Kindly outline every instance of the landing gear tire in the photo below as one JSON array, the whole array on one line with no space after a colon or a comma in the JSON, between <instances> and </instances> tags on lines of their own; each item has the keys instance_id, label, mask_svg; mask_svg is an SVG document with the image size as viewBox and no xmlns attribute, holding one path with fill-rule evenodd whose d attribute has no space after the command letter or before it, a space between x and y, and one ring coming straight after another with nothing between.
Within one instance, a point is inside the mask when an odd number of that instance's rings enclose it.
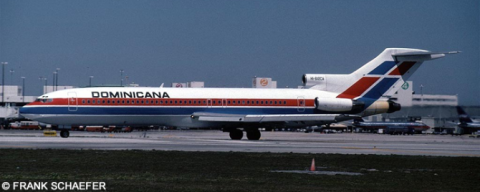
<instances>
[{"instance_id":1,"label":"landing gear tire","mask_svg":"<svg viewBox=\"0 0 480 192\"><path fill-rule=\"evenodd\" d=\"M250 130L252 131L247 131L247 136L248 140L259 140L261 136L261 134L259 130Z\"/></svg>"},{"instance_id":2,"label":"landing gear tire","mask_svg":"<svg viewBox=\"0 0 480 192\"><path fill-rule=\"evenodd\" d=\"M243 131L239 130L234 130L230 131L230 138L233 140L241 140L243 137Z\"/></svg>"},{"instance_id":3,"label":"landing gear tire","mask_svg":"<svg viewBox=\"0 0 480 192\"><path fill-rule=\"evenodd\" d=\"M65 130L63 130L60 132L60 136L63 138L68 138L69 136L69 131Z\"/></svg>"}]
</instances>

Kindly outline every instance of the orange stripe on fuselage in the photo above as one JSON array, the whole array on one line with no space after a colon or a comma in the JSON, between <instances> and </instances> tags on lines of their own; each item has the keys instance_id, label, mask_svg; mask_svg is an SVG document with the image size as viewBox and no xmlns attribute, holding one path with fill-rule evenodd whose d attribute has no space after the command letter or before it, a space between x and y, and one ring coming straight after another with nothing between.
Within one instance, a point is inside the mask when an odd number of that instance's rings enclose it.
<instances>
[{"instance_id":1,"label":"orange stripe on fuselage","mask_svg":"<svg viewBox=\"0 0 480 192\"><path fill-rule=\"evenodd\" d=\"M403 75L417 62L407 61L402 63L390 73L388 74L391 75Z\"/></svg>"},{"instance_id":2,"label":"orange stripe on fuselage","mask_svg":"<svg viewBox=\"0 0 480 192\"><path fill-rule=\"evenodd\" d=\"M337 96L337 98L345 98L352 99L361 95L377 81L380 77L362 77L361 79L351 86L346 90L342 93Z\"/></svg>"}]
</instances>

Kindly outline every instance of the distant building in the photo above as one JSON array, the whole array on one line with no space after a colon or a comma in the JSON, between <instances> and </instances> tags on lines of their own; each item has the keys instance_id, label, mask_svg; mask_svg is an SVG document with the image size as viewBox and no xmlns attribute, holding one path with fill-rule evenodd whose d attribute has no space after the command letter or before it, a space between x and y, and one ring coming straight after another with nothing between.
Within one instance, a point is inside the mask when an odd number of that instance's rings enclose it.
<instances>
[{"instance_id":1,"label":"distant building","mask_svg":"<svg viewBox=\"0 0 480 192\"><path fill-rule=\"evenodd\" d=\"M252 80L252 87L255 88L277 88L277 83L276 81L272 81L272 78L262 77L254 77Z\"/></svg>"},{"instance_id":2,"label":"distant building","mask_svg":"<svg viewBox=\"0 0 480 192\"><path fill-rule=\"evenodd\" d=\"M423 106L458 106L458 95L443 95L421 94L415 94L413 90L413 81L408 81L402 85L400 89L391 97L391 100L396 102L402 105L402 107Z\"/></svg>"},{"instance_id":3,"label":"distant building","mask_svg":"<svg viewBox=\"0 0 480 192\"><path fill-rule=\"evenodd\" d=\"M175 88L204 88L204 84L206 84L202 81L190 81L192 82L180 83L176 82L172 83L172 87Z\"/></svg>"},{"instance_id":4,"label":"distant building","mask_svg":"<svg viewBox=\"0 0 480 192\"><path fill-rule=\"evenodd\" d=\"M52 92L61 90L70 89L77 88L74 86L44 86L43 88L44 94Z\"/></svg>"},{"instance_id":5,"label":"distant building","mask_svg":"<svg viewBox=\"0 0 480 192\"><path fill-rule=\"evenodd\" d=\"M194 88L204 88L204 82L200 81L193 81L191 82L187 82L187 87Z\"/></svg>"},{"instance_id":6,"label":"distant building","mask_svg":"<svg viewBox=\"0 0 480 192\"><path fill-rule=\"evenodd\" d=\"M35 100L36 96L25 96L25 99L22 95L22 91L23 91L22 87L14 85L5 85L4 88L5 93L3 93L1 87L0 88L0 98L1 100L3 96L4 97L3 100L5 103L21 103L25 102L26 103L31 102Z\"/></svg>"}]
</instances>

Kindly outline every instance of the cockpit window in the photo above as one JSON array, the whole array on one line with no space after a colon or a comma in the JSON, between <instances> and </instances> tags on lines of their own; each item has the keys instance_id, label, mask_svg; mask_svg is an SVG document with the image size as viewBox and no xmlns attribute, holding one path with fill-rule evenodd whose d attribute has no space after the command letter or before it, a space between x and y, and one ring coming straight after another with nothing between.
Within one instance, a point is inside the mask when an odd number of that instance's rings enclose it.
<instances>
[{"instance_id":1,"label":"cockpit window","mask_svg":"<svg viewBox=\"0 0 480 192\"><path fill-rule=\"evenodd\" d=\"M35 102L48 103L53 102L53 99L49 98L51 99L44 98L40 99L39 98L35 100Z\"/></svg>"}]
</instances>

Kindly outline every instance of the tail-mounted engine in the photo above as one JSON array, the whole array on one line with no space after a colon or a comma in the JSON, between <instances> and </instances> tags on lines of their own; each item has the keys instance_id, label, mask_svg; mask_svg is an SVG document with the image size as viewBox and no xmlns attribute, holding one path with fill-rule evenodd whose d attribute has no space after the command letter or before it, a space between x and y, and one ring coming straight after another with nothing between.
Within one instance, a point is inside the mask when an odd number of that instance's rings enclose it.
<instances>
[{"instance_id":1,"label":"tail-mounted engine","mask_svg":"<svg viewBox=\"0 0 480 192\"><path fill-rule=\"evenodd\" d=\"M327 112L347 114L356 114L360 113L364 116L385 113L392 113L401 110L401 105L392 101L375 101L369 106L365 110L365 102L369 101L364 101L348 99L340 98L321 98L317 97L315 100L315 105L316 109Z\"/></svg>"},{"instance_id":2,"label":"tail-mounted engine","mask_svg":"<svg viewBox=\"0 0 480 192\"><path fill-rule=\"evenodd\" d=\"M337 98L320 98L316 97L315 100L316 109L323 111L347 114L354 114L362 112L364 109L365 105L363 102L349 99Z\"/></svg>"},{"instance_id":3,"label":"tail-mounted engine","mask_svg":"<svg viewBox=\"0 0 480 192\"><path fill-rule=\"evenodd\" d=\"M400 110L401 109L401 105L392 101L388 101L382 100L384 101L376 101L367 108L362 114L364 116L372 115L376 114L387 113L392 113Z\"/></svg>"}]
</instances>

